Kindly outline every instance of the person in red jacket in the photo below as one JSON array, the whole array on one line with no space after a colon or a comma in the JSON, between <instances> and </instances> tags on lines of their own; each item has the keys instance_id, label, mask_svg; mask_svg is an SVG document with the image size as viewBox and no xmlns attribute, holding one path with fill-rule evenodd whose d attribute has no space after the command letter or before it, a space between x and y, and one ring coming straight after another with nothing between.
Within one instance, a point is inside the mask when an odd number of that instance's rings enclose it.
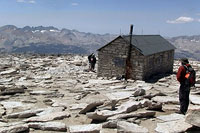
<instances>
[{"instance_id":1,"label":"person in red jacket","mask_svg":"<svg viewBox=\"0 0 200 133\"><path fill-rule=\"evenodd\" d=\"M190 67L190 66L189 62L187 58L182 58L181 61L181 66L179 68L176 77L177 75L177 80L178 80L180 84L179 93L180 110L181 111L177 112L185 115L188 109L189 104L189 100L190 86L186 85L185 80L187 79L185 78L186 72L186 67Z\"/></svg>"}]
</instances>

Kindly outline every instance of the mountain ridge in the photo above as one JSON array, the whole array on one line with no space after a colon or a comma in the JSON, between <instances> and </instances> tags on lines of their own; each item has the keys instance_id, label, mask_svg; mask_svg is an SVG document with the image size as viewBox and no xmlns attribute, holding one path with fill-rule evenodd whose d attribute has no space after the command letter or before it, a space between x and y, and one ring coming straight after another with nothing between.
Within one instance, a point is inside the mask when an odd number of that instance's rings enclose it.
<instances>
[{"instance_id":1,"label":"mountain ridge","mask_svg":"<svg viewBox=\"0 0 200 133\"><path fill-rule=\"evenodd\" d=\"M17 53L58 53L63 54L61 53L84 54L88 54L94 52L99 48L111 41L119 35L107 34L95 34L88 32L89 33L79 31L74 29L72 30L64 28L60 29L52 26L43 27L45 26L39 26L35 27L27 26L20 28L13 25L7 25L0 27L0 52ZM164 37L177 48L175 52L175 58L180 58L185 57L190 58L196 60L200 60L200 35L195 35L191 36L186 36L168 37Z\"/></svg>"}]
</instances>

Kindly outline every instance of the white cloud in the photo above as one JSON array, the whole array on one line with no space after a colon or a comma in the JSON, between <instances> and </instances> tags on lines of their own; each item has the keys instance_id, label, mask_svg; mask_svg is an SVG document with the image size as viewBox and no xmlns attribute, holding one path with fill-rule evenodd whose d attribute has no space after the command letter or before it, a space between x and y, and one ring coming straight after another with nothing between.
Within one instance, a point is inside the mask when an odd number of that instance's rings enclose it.
<instances>
[{"instance_id":1,"label":"white cloud","mask_svg":"<svg viewBox=\"0 0 200 133\"><path fill-rule=\"evenodd\" d=\"M37 2L33 0L29 0L31 1L28 1L28 3L35 4Z\"/></svg>"},{"instance_id":2,"label":"white cloud","mask_svg":"<svg viewBox=\"0 0 200 133\"><path fill-rule=\"evenodd\" d=\"M35 4L37 2L34 0L16 0L17 2L22 3L26 3Z\"/></svg>"},{"instance_id":3,"label":"white cloud","mask_svg":"<svg viewBox=\"0 0 200 133\"><path fill-rule=\"evenodd\" d=\"M76 3L73 3L70 5L74 6L78 6L80 4Z\"/></svg>"},{"instance_id":4,"label":"white cloud","mask_svg":"<svg viewBox=\"0 0 200 133\"><path fill-rule=\"evenodd\" d=\"M17 2L21 3L25 3L27 1L23 0L17 0Z\"/></svg>"},{"instance_id":5,"label":"white cloud","mask_svg":"<svg viewBox=\"0 0 200 133\"><path fill-rule=\"evenodd\" d=\"M184 17L182 16L174 20L167 20L167 23L175 24L180 23L187 23L192 22L195 20L193 18L189 17Z\"/></svg>"},{"instance_id":6,"label":"white cloud","mask_svg":"<svg viewBox=\"0 0 200 133\"><path fill-rule=\"evenodd\" d=\"M200 19L198 19L198 22L200 22Z\"/></svg>"}]
</instances>

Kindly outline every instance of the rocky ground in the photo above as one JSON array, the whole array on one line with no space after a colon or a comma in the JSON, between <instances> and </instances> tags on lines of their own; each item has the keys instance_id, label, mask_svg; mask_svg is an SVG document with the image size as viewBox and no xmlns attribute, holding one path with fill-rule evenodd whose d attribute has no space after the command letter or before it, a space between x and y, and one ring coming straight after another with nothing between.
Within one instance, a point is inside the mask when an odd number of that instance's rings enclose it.
<instances>
[{"instance_id":1,"label":"rocky ground","mask_svg":"<svg viewBox=\"0 0 200 133\"><path fill-rule=\"evenodd\" d=\"M87 57L81 56L56 56L22 55L1 55L0 58L0 109L0 133L30 132L31 133L54 133L59 132L82 133L109 133L156 132L196 132L200 131L200 114L198 110L200 110L200 70L199 72L200 63L195 61L191 62L197 72L197 82L196 87L191 89L189 110L187 115L183 115L174 113L179 110L178 92L179 84L176 80L176 74L166 75L158 80L155 79L164 75L157 76L149 82L129 80L127 81L97 77L96 73L87 71L88 66L87 61ZM175 73L179 66L178 61L175 61L174 68Z\"/></svg>"}]
</instances>

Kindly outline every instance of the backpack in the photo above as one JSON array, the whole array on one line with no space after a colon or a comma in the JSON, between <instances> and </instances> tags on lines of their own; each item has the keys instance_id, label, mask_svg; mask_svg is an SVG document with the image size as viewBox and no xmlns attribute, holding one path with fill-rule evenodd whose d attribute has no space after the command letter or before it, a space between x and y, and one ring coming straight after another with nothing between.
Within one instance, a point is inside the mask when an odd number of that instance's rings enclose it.
<instances>
[{"instance_id":1,"label":"backpack","mask_svg":"<svg viewBox=\"0 0 200 133\"><path fill-rule=\"evenodd\" d=\"M194 69L190 66L188 66L184 65L185 70L186 68L185 80L186 78L185 83L185 85L189 86L192 87L190 86L195 86L196 78L196 73Z\"/></svg>"}]
</instances>

